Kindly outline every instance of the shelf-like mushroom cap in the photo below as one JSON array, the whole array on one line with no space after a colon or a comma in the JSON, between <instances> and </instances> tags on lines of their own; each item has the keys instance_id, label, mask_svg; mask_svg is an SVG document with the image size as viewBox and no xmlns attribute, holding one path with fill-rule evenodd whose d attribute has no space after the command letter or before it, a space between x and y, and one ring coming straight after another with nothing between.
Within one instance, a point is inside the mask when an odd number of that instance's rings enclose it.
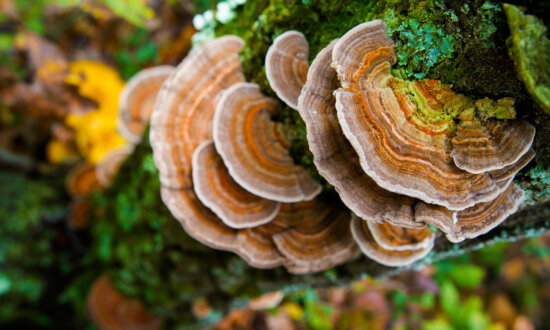
<instances>
[{"instance_id":1,"label":"shelf-like mushroom cap","mask_svg":"<svg viewBox=\"0 0 550 330\"><path fill-rule=\"evenodd\" d=\"M335 92L338 119L344 133L358 154L363 170L383 188L401 194L421 199L426 202L441 205L454 210L464 209L478 203L494 199L500 191L498 185L487 173L475 174L459 169L451 158L452 144L451 138L456 128L454 120L461 112L476 110L474 102L465 96L452 92L450 88L434 80L423 80L411 82L392 77L390 69L395 60L392 41L388 38L382 21L378 20L361 24L346 33L336 44L333 51L333 65L336 69L342 87Z\"/></svg>"},{"instance_id":2,"label":"shelf-like mushroom cap","mask_svg":"<svg viewBox=\"0 0 550 330\"><path fill-rule=\"evenodd\" d=\"M534 138L535 132L535 128L527 122L520 120L507 120L505 121L491 121L483 125L478 121L463 121L458 125L456 136L452 139L453 147L451 154L457 167L472 173L481 173L501 169L518 161L529 150Z\"/></svg>"},{"instance_id":3,"label":"shelf-like mushroom cap","mask_svg":"<svg viewBox=\"0 0 550 330\"><path fill-rule=\"evenodd\" d=\"M244 81L238 54L244 42L236 36L225 36L208 42L186 57L165 81L159 93L151 119L150 139L155 162L158 169L162 186L161 195L164 202L190 235L210 247L233 251L236 240L236 231L228 227L198 199L193 188L192 173L192 155L196 148L203 142L212 138L212 121L215 109L223 90L238 82Z\"/></svg>"},{"instance_id":4,"label":"shelf-like mushroom cap","mask_svg":"<svg viewBox=\"0 0 550 330\"><path fill-rule=\"evenodd\" d=\"M283 225L276 218L269 223L255 227L242 229L238 231L238 236L236 245L238 250L234 251L245 260L250 266L258 268L273 268L282 265L286 263L286 259L278 250L273 241L273 235L282 231L285 229Z\"/></svg>"},{"instance_id":5,"label":"shelf-like mushroom cap","mask_svg":"<svg viewBox=\"0 0 550 330\"><path fill-rule=\"evenodd\" d=\"M229 172L236 182L250 192L267 199L284 202L294 202L313 199L321 190L321 186L313 180L309 172L294 163L289 151L289 143L285 138L280 125L270 119L278 112L279 108L277 101L262 94L256 84L248 83L237 83L226 90L217 106L214 118L213 132L216 149L221 156Z\"/></svg>"},{"instance_id":6,"label":"shelf-like mushroom cap","mask_svg":"<svg viewBox=\"0 0 550 330\"><path fill-rule=\"evenodd\" d=\"M524 167L535 157L535 152L531 147L521 158L514 163L497 170L494 170L489 172L491 176L497 183L514 177L517 172Z\"/></svg>"},{"instance_id":7,"label":"shelf-like mushroom cap","mask_svg":"<svg viewBox=\"0 0 550 330\"><path fill-rule=\"evenodd\" d=\"M88 295L87 302L87 309L90 316L99 329L119 330L130 329L139 329L144 330L161 328L162 319L151 315L146 311L142 303L134 299L127 298L120 293L116 291L107 275L102 275L93 284Z\"/></svg>"},{"instance_id":8,"label":"shelf-like mushroom cap","mask_svg":"<svg viewBox=\"0 0 550 330\"><path fill-rule=\"evenodd\" d=\"M119 98L119 116L118 125L119 133L127 140L132 143L136 143L140 142L144 131L148 123L155 104L156 97L165 79L173 72L175 68L171 66L163 65L142 70L130 79L122 91Z\"/></svg>"},{"instance_id":9,"label":"shelf-like mushroom cap","mask_svg":"<svg viewBox=\"0 0 550 330\"><path fill-rule=\"evenodd\" d=\"M511 182L507 187L505 191L492 201L480 203L461 211L451 211L441 206L426 204L421 202L416 205L416 219L425 223L431 224L437 227L443 231L451 242L459 242L465 239L470 239L486 233L504 221L508 216L516 211L524 196L523 191Z\"/></svg>"},{"instance_id":10,"label":"shelf-like mushroom cap","mask_svg":"<svg viewBox=\"0 0 550 330\"><path fill-rule=\"evenodd\" d=\"M128 145L115 149L111 151L102 158L96 166L96 173L97 179L100 185L104 188L108 187L111 184L117 173L119 168L127 157L133 152L133 145Z\"/></svg>"},{"instance_id":11,"label":"shelf-like mushroom cap","mask_svg":"<svg viewBox=\"0 0 550 330\"><path fill-rule=\"evenodd\" d=\"M432 247L435 237L434 233L425 225L418 229L412 229L395 226L386 222L378 223L366 221L371 234L378 245L385 250L394 251L419 250Z\"/></svg>"},{"instance_id":12,"label":"shelf-like mushroom cap","mask_svg":"<svg viewBox=\"0 0 550 330\"><path fill-rule=\"evenodd\" d=\"M87 163L83 162L78 164L71 168L66 178L66 189L69 194L74 197L77 196L86 196L90 194L93 190L101 188L101 186L98 180L96 173L95 166Z\"/></svg>"},{"instance_id":13,"label":"shelf-like mushroom cap","mask_svg":"<svg viewBox=\"0 0 550 330\"><path fill-rule=\"evenodd\" d=\"M358 250L349 230L350 212L339 202L330 201L326 198L316 198L311 201L295 203L283 203L277 216L269 223L256 227L239 230L236 253L245 259L251 266L261 268L270 268L282 265L290 272L297 274L310 273L324 270L346 261L357 254Z\"/></svg>"},{"instance_id":14,"label":"shelf-like mushroom cap","mask_svg":"<svg viewBox=\"0 0 550 330\"><path fill-rule=\"evenodd\" d=\"M351 222L351 230L355 240L364 254L379 263L388 266L404 266L412 263L426 256L431 250L434 244L435 236L426 225L421 229L412 229L402 228L386 223L375 223L363 220L354 216Z\"/></svg>"},{"instance_id":15,"label":"shelf-like mushroom cap","mask_svg":"<svg viewBox=\"0 0 550 330\"><path fill-rule=\"evenodd\" d=\"M273 239L280 253L286 257L288 261L285 265L291 273L309 273L324 270L344 262L357 254L358 249L351 235L349 224L351 217L351 212L340 203L322 198L317 198L311 201L291 204L283 204L276 220L284 224L284 230L273 235Z\"/></svg>"},{"instance_id":16,"label":"shelf-like mushroom cap","mask_svg":"<svg viewBox=\"0 0 550 330\"><path fill-rule=\"evenodd\" d=\"M234 181L229 174L221 158L216 151L212 140L208 140L199 146L195 151L193 155L192 166L194 187L195 191L201 202L211 209L225 224L233 228L241 228L252 227L267 223L273 219L279 212L280 203L265 199L255 195L245 190Z\"/></svg>"},{"instance_id":17,"label":"shelf-like mushroom cap","mask_svg":"<svg viewBox=\"0 0 550 330\"><path fill-rule=\"evenodd\" d=\"M415 228L423 225L413 221L413 198L393 193L379 187L361 168L357 154L343 133L338 121L333 93L338 87L338 81L336 72L330 65L332 58L332 51L336 40L320 51L311 64L306 81L299 98L298 109L307 129L307 136L309 147L314 157L314 164L321 175L336 189L345 205L361 218L371 221L388 221L396 225Z\"/></svg>"},{"instance_id":18,"label":"shelf-like mushroom cap","mask_svg":"<svg viewBox=\"0 0 550 330\"><path fill-rule=\"evenodd\" d=\"M272 89L276 92L277 96L292 108L297 109L298 100L302 87L305 83L308 70L308 55L309 45L303 34L297 31L291 31L285 32L277 37L269 48L266 55L265 64L266 75Z\"/></svg>"}]
</instances>

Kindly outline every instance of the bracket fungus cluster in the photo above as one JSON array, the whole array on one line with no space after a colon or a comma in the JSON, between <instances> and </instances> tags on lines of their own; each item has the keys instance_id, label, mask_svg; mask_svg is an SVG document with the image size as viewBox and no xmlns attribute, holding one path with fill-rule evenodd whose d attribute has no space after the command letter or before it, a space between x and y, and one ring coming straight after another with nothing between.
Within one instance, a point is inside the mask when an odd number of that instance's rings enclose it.
<instances>
[{"instance_id":1,"label":"bracket fungus cluster","mask_svg":"<svg viewBox=\"0 0 550 330\"><path fill-rule=\"evenodd\" d=\"M329 203L322 197L317 197L322 187L313 180L308 172L295 164L289 153L290 144L281 125L273 120L280 107L277 101L262 94L256 85L245 82L238 56L244 42L236 36L225 36L206 43L185 59L166 80L160 89L151 119L150 139L162 185L161 195L164 202L190 235L210 247L235 252L254 267L267 268L283 265L292 273L306 273L323 270L345 261L356 254L358 250L351 236L349 225L352 213L340 203Z\"/></svg>"},{"instance_id":2,"label":"bracket fungus cluster","mask_svg":"<svg viewBox=\"0 0 550 330\"><path fill-rule=\"evenodd\" d=\"M391 75L391 66L395 61L394 44L387 36L383 21L377 20L359 25L323 49L308 67L308 42L300 32L289 31L279 36L267 52L266 71L269 83L278 96L291 107L298 110L306 125L308 142L318 171L335 189L341 200L333 198L302 168L295 164L289 152L292 143L286 136L284 124L273 120L280 108L278 101L262 94L257 85L245 82L238 56L244 41L234 36L225 36L206 43L185 59L167 78L159 92L151 120L150 139L161 180L163 201L191 236L211 247L237 253L253 267L268 268L283 265L292 273L305 273L319 271L343 262L361 250L374 261L391 266L406 265L425 256L433 248L435 237L428 224L438 227L454 242L485 233L516 211L524 193L512 183L514 175L535 156L531 146L535 133L532 125L516 119L512 98L495 101L486 98L475 101L434 80L405 81Z\"/></svg>"},{"instance_id":3,"label":"bracket fungus cluster","mask_svg":"<svg viewBox=\"0 0 550 330\"><path fill-rule=\"evenodd\" d=\"M475 101L434 80L404 81L391 75L391 66L396 60L392 40L388 38L383 21L375 20L357 26L322 50L311 64L306 81L299 98L298 109L307 126L307 138L319 173L334 186L343 201L358 217L352 221L352 231L357 242L366 255L384 264L394 266L407 264L426 254L431 249L434 237L425 225L430 224L442 230L452 242L456 242L486 233L515 211L523 198L523 192L512 183L513 176L535 156L531 146L536 131L530 124L516 119L513 99L505 98L495 101L487 98ZM394 244L384 244L382 237L391 238ZM423 242L415 246L406 242Z\"/></svg>"}]
</instances>

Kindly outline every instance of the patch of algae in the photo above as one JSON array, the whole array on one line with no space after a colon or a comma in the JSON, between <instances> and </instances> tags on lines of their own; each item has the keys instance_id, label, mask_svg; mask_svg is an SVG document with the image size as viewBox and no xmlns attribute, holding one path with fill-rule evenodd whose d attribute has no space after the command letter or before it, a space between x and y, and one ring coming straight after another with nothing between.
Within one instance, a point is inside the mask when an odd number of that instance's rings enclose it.
<instances>
[{"instance_id":1,"label":"patch of algae","mask_svg":"<svg viewBox=\"0 0 550 330\"><path fill-rule=\"evenodd\" d=\"M530 15L526 15L516 6L509 4L503 4L511 34L507 41L508 50L510 56L513 60L516 68L518 77L524 84L527 90L536 102L546 113L550 114L550 41L547 37L547 27L537 17Z\"/></svg>"}]
</instances>

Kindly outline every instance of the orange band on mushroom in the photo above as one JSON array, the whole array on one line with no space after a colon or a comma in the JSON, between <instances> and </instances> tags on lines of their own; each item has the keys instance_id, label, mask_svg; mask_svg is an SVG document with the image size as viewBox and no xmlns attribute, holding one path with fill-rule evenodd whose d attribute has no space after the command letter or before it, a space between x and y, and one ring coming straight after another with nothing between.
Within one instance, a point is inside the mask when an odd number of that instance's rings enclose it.
<instances>
[{"instance_id":1,"label":"orange band on mushroom","mask_svg":"<svg viewBox=\"0 0 550 330\"><path fill-rule=\"evenodd\" d=\"M216 152L213 141L210 140L200 145L195 151L193 158L193 179L195 192L201 201L213 211L224 223L233 228L239 228L252 227L267 223L273 219L279 212L280 203L265 199L255 195L245 190L234 181L229 174L219 155Z\"/></svg>"},{"instance_id":2,"label":"orange band on mushroom","mask_svg":"<svg viewBox=\"0 0 550 330\"><path fill-rule=\"evenodd\" d=\"M281 140L282 134L278 131L279 127L271 119L278 111L278 104L275 100L265 96L260 92L257 85L249 83L239 83L226 90L223 95L217 107L214 119L214 138L216 149L220 154L231 175L242 187L255 194L264 198L284 202L294 202L311 199L321 191L321 186L314 181L309 173L301 167L296 165L290 155L287 142Z\"/></svg>"},{"instance_id":3,"label":"orange band on mushroom","mask_svg":"<svg viewBox=\"0 0 550 330\"><path fill-rule=\"evenodd\" d=\"M325 199L317 198L312 201L293 204L283 204L277 220L285 224L285 230L273 235L273 239L278 249L289 261L285 266L293 273L308 273L323 270L339 264L347 260L357 254L358 250L349 230L349 224L351 217L350 211L335 201L329 201Z\"/></svg>"},{"instance_id":4,"label":"orange band on mushroom","mask_svg":"<svg viewBox=\"0 0 550 330\"><path fill-rule=\"evenodd\" d=\"M119 98L119 118L118 125L119 133L127 140L132 143L137 143L141 141L142 135L148 123L155 104L156 97L165 79L173 72L175 68L171 66L159 66L142 70L130 79L122 91Z\"/></svg>"},{"instance_id":5,"label":"orange band on mushroom","mask_svg":"<svg viewBox=\"0 0 550 330\"><path fill-rule=\"evenodd\" d=\"M434 225L446 233L447 238L453 242L459 242L467 238L473 238L486 233L504 221L508 216L516 211L524 196L524 192L514 184L510 182L503 193L492 201L477 204L464 210L453 212L443 207L429 204L418 203L416 207L416 220Z\"/></svg>"},{"instance_id":6,"label":"orange band on mushroom","mask_svg":"<svg viewBox=\"0 0 550 330\"><path fill-rule=\"evenodd\" d=\"M351 230L354 238L364 254L381 264L388 266L401 266L409 264L422 258L428 254L433 247L435 236L426 225L423 229L415 229L397 228L389 223L379 224L368 222L354 216L351 223Z\"/></svg>"},{"instance_id":7,"label":"orange band on mushroom","mask_svg":"<svg viewBox=\"0 0 550 330\"><path fill-rule=\"evenodd\" d=\"M275 39L273 44L270 46L266 55L265 64L266 75L270 85L280 99L292 108L297 109L298 100L302 87L305 83L308 70L308 55L309 45L303 34L297 31L286 31Z\"/></svg>"},{"instance_id":8,"label":"orange band on mushroom","mask_svg":"<svg viewBox=\"0 0 550 330\"><path fill-rule=\"evenodd\" d=\"M212 138L212 121L216 105L223 90L238 82L244 81L238 56L244 42L236 36L225 36L211 41L203 45L184 59L176 69L165 81L159 93L151 119L150 139L162 186L161 195L164 202L190 235L210 247L233 251L236 240L236 231L224 225L222 221L199 201L193 188L191 163L193 153L200 143Z\"/></svg>"},{"instance_id":9,"label":"orange band on mushroom","mask_svg":"<svg viewBox=\"0 0 550 330\"><path fill-rule=\"evenodd\" d=\"M499 184L487 173L472 174L456 166L455 161L461 155L465 155L471 150L462 146L455 152L457 156L454 160L451 153L453 149L452 137L456 134L456 125L453 119L468 120L475 117L478 104L433 80L406 82L391 76L390 67L395 60L392 41L387 37L383 22L379 20L359 25L345 34L336 44L332 54L333 64L337 71L342 87L335 92L338 118L343 131L359 156L362 169L383 188L398 193L418 198L426 202L441 205L453 210L459 210L494 199L502 190ZM514 131L525 131L524 145L511 152L511 156L499 166L506 166L516 161L529 149L533 131L521 124L522 129ZM498 118L503 113L508 116L512 115L501 109L495 109L490 115L487 110L479 111L479 116L494 116ZM454 145L459 145L461 135L460 131ZM501 133L502 138L512 133ZM475 151L470 157L476 157Z\"/></svg>"},{"instance_id":10,"label":"orange band on mushroom","mask_svg":"<svg viewBox=\"0 0 550 330\"><path fill-rule=\"evenodd\" d=\"M335 40L317 55L310 67L307 80L302 90L299 100L298 110L307 127L307 136L309 147L313 154L315 166L321 175L331 184L335 187L345 205L361 218L371 221L388 221L394 224L414 228L422 225L414 221L413 214L413 198L393 193L379 187L361 168L357 154L343 133L338 121L333 93L338 86L336 71L330 67Z\"/></svg>"}]
</instances>

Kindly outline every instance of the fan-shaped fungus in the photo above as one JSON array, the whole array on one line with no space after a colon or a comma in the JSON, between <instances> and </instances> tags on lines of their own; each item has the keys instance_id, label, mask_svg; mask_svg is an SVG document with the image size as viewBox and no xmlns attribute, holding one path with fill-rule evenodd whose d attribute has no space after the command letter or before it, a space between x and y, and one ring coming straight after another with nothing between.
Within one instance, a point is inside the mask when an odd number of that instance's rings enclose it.
<instances>
[{"instance_id":1,"label":"fan-shaped fungus","mask_svg":"<svg viewBox=\"0 0 550 330\"><path fill-rule=\"evenodd\" d=\"M267 223L273 219L279 212L280 203L265 199L255 195L245 190L234 181L230 176L223 162L215 149L213 141L209 140L200 145L194 152L192 168L193 174L194 189L202 203L209 207L225 224L233 228L241 228L252 227Z\"/></svg>"},{"instance_id":2,"label":"fan-shaped fungus","mask_svg":"<svg viewBox=\"0 0 550 330\"><path fill-rule=\"evenodd\" d=\"M259 90L257 85L250 83L238 83L227 89L223 94L218 104L214 118L214 138L216 149L220 154L232 177L245 189L264 198L284 202L294 202L313 199L321 190L321 186L313 180L309 172L295 164L289 152L289 143L285 138L280 125L270 119L278 112L279 106L277 101L262 94Z\"/></svg>"},{"instance_id":3,"label":"fan-shaped fungus","mask_svg":"<svg viewBox=\"0 0 550 330\"><path fill-rule=\"evenodd\" d=\"M297 31L286 31L275 39L273 44L270 46L266 55L265 64L266 75L270 85L280 99L292 108L297 109L298 99L301 90L306 80L308 69L308 55L309 45L303 34Z\"/></svg>"},{"instance_id":4,"label":"fan-shaped fungus","mask_svg":"<svg viewBox=\"0 0 550 330\"><path fill-rule=\"evenodd\" d=\"M333 65L337 71L342 87L335 92L338 118L344 133L358 154L363 170L383 188L398 193L418 198L426 202L441 205L453 210L460 210L495 198L503 190L488 173L473 174L457 167L452 156L453 145L451 137L458 131L455 145L461 142L460 127L456 126L455 119L466 121L484 120L487 128L494 124L486 116L501 118L513 118L515 111L506 107L506 112L476 110L476 104L465 96L452 92L449 88L434 80L404 81L391 76L390 69L395 60L392 41L387 37L383 21L377 20L361 24L349 31L337 42L333 51ZM515 130L526 135L520 139L529 145L522 147L499 166L505 166L516 160L529 149L533 128ZM456 151L457 159L463 153ZM530 127L527 123L520 127ZM459 149L466 148L462 144Z\"/></svg>"},{"instance_id":5,"label":"fan-shaped fungus","mask_svg":"<svg viewBox=\"0 0 550 330\"><path fill-rule=\"evenodd\" d=\"M413 212L413 199L405 196L393 193L379 187L361 168L357 154L343 133L338 121L333 93L338 86L336 71L330 67L332 52L335 40L317 55L310 67L307 80L300 95L298 109L302 118L306 124L309 147L313 154L315 166L319 172L338 192L343 202L356 214L363 219L371 221L387 221L397 225L414 228L420 225L414 221Z\"/></svg>"},{"instance_id":6,"label":"fan-shaped fungus","mask_svg":"<svg viewBox=\"0 0 550 330\"><path fill-rule=\"evenodd\" d=\"M238 56L244 41L234 36L225 36L208 42L186 57L166 80L158 94L157 100L151 119L150 139L162 186L161 195L164 202L190 235L210 247L232 251L235 243L236 231L224 225L220 219L199 201L193 188L191 163L194 151L203 142L212 138L212 120L215 108L223 90L238 82L244 81Z\"/></svg>"},{"instance_id":7,"label":"fan-shaped fungus","mask_svg":"<svg viewBox=\"0 0 550 330\"><path fill-rule=\"evenodd\" d=\"M157 95L165 79L173 72L175 68L171 66L158 66L142 70L130 79L122 91L119 98L119 118L118 125L119 133L127 140L132 143L137 143L141 141L142 135L146 127L152 113Z\"/></svg>"},{"instance_id":8,"label":"fan-shaped fungus","mask_svg":"<svg viewBox=\"0 0 550 330\"><path fill-rule=\"evenodd\" d=\"M394 226L388 223L375 223L354 217L351 223L351 230L355 240L363 252L370 258L386 266L401 266L409 264L426 256L433 247L435 236L426 225L420 229L410 229Z\"/></svg>"},{"instance_id":9,"label":"fan-shaped fungus","mask_svg":"<svg viewBox=\"0 0 550 330\"><path fill-rule=\"evenodd\" d=\"M421 202L416 205L416 219L421 222L434 225L443 231L451 242L459 242L467 238L473 238L486 233L504 221L508 216L516 211L524 196L524 192L514 184L509 183L505 191L498 196L495 200L489 202L479 203L469 208L459 211L451 211L441 206L425 204Z\"/></svg>"}]
</instances>

